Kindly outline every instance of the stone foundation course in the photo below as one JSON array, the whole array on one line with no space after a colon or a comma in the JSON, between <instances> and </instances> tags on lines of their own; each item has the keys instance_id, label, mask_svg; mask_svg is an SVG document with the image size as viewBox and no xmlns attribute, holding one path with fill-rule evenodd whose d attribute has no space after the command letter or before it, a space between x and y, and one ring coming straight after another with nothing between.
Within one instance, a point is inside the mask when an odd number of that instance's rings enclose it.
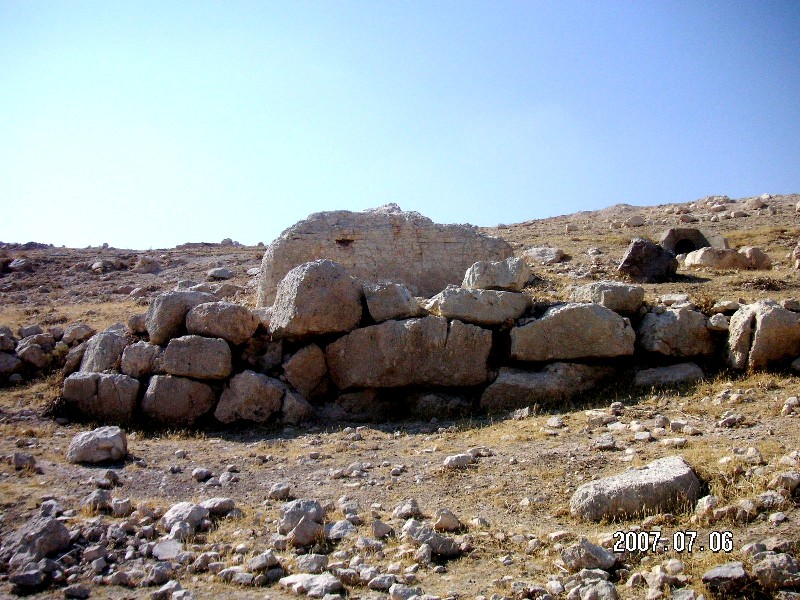
<instances>
[{"instance_id":1,"label":"stone foundation course","mask_svg":"<svg viewBox=\"0 0 800 600\"><path fill-rule=\"evenodd\" d=\"M684 298L670 298L668 304L645 305L642 287L610 281L594 283L572 290L573 302L534 305L519 283L528 273L511 259L468 266L462 287L451 285L429 298L416 297L402 283L364 283L335 261L321 259L298 265L278 284L274 304L262 310L210 299L206 293L191 291L165 292L151 303L141 331L117 325L99 334L79 325L68 327L59 343L41 331L15 343L24 350L21 359L3 352L7 364L25 358L25 350L48 357L60 343L62 356L78 355L66 361L61 403L69 413L100 422L122 424L138 421L165 427L192 427L207 423L295 424L316 420L378 421L398 417L458 417L480 412L500 413L535 405L555 408L598 390L620 376L643 388L700 381L707 372L728 367L740 370L782 368L800 357L800 317L793 302L763 301L743 306L727 301L705 314Z\"/></svg>"}]
</instances>

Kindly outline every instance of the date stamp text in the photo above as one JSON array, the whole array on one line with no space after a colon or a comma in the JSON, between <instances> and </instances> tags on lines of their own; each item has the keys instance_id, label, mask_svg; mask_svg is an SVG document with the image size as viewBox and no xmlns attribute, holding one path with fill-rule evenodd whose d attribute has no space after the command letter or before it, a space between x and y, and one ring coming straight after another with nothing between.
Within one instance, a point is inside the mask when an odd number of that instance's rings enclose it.
<instances>
[{"instance_id":1,"label":"date stamp text","mask_svg":"<svg viewBox=\"0 0 800 600\"><path fill-rule=\"evenodd\" d=\"M710 531L707 540L698 541L698 532L693 530L678 530L669 535L665 535L660 531L655 530L651 531L641 530L637 531L617 531L613 533L613 552L668 552L687 553L709 551L713 553L729 553L733 551L734 544L732 531Z\"/></svg>"}]
</instances>

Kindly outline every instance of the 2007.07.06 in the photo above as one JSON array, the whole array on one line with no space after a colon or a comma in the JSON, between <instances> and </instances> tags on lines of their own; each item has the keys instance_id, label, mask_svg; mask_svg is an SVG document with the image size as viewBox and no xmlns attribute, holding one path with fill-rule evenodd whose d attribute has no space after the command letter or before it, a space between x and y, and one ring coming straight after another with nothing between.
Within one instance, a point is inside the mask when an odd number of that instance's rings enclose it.
<instances>
[{"instance_id":1,"label":"2007.07.06","mask_svg":"<svg viewBox=\"0 0 800 600\"><path fill-rule=\"evenodd\" d=\"M671 540L667 537L662 537L662 532L656 530L652 531L616 531L613 535L614 541L613 552L652 552L672 550L679 553L706 550L706 545L696 544L698 532L693 530L679 530L672 533ZM713 530L709 533L708 544L708 550L714 553L723 552L730 553L733 549L733 534L729 531L717 531Z\"/></svg>"}]
</instances>

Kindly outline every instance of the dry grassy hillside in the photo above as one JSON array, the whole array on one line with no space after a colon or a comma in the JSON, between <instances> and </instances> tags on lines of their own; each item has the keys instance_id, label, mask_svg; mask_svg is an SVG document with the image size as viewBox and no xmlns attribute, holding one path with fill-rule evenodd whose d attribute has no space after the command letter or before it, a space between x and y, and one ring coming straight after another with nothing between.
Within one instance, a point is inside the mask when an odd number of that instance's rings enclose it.
<instances>
[{"instance_id":1,"label":"dry grassy hillside","mask_svg":"<svg viewBox=\"0 0 800 600\"><path fill-rule=\"evenodd\" d=\"M460 421L318 424L311 429L255 427L193 431L129 431L130 459L111 467L121 480L111 493L157 515L177 501L232 497L241 514L220 521L213 530L190 538L185 548L192 553L215 552L226 566L240 565L269 548L282 502L267 497L271 486L281 481L290 484L292 497L331 503L330 521L344 518L336 503L343 495L358 501L363 524L357 527L358 537L371 538L373 517L386 521L399 533L404 521L392 518L393 508L408 498L416 498L426 518L447 507L462 521L463 556L422 565L399 535L369 549L357 536L325 549L330 563L367 564L440 598L507 598L542 597L532 586L547 586L556 598L569 597L558 589L574 580L561 561L561 550L583 536L605 545L616 531L660 530L666 540L676 532L699 531L694 551L626 552L611 576L620 598L667 598L679 588L710 596L700 577L711 567L731 561L751 562L741 547L758 540L800 556L800 515L798 495L740 520L732 513L713 524L695 517L690 506L669 514L587 524L569 513L569 499L579 484L679 453L695 468L707 492L719 497L721 505L735 505L764 493L777 473L800 470L800 405L794 414L787 399L800 396L800 379L792 373L734 374L726 371L706 381L673 389L639 390L624 380L568 406L537 407L518 418L474 418ZM561 247L567 256L563 263L535 268L540 281L529 291L540 298L567 298L569 285L616 276L615 269L632 236L657 240L668 227L695 226L726 236L732 248L750 244L765 249L775 265L771 271L683 272L677 282L645 286L647 303L666 293L685 292L701 307L722 299L800 298L800 281L787 256L800 240L796 195L770 197L763 208L749 209L745 198L729 206L749 215L713 221L708 201L652 207L615 206L604 210L488 228L485 232L508 239L518 253L532 246ZM0 276L0 325L62 324L82 319L99 329L145 309L147 298L184 280L204 281L206 270L223 265L235 269L236 301L252 303L253 279L244 272L258 266L264 248L210 246L141 252L106 249L6 248L8 258L26 257L36 264L33 272ZM95 513L81 506L81 500L98 487L106 469L68 464L63 456L71 438L89 425L50 419L45 412L59 389L60 379L56 375L0 390L0 536L2 540L35 515L43 501L55 497L67 512L64 521L73 531L129 525L140 537L119 543L118 555L146 540L142 523ZM76 555L69 582L86 586L93 598L148 598L157 587L138 586L154 562L134 557L96 572ZM287 598L292 595L278 585L256 588L226 583L213 573L175 564L170 575L197 598ZM94 273L87 267L102 258L132 261L139 255L154 257L162 266L157 274L138 274L125 269ZM477 462L462 470L443 469L444 457L484 446ZM669 561L674 573L658 591L636 581ZM729 552L703 551L711 531L731 531L733 549ZM192 470L207 467L217 477L228 471L236 474L219 488L194 481ZM384 598L387 592L348 584L349 598ZM15 470L12 458L16 451L33 455L38 469ZM288 572L295 572L296 558L290 550L276 552ZM131 571L129 586L107 580L114 571ZM63 597L63 583L30 598ZM0 597L12 597L8 575L0 573ZM614 226L636 215L645 218L642 227ZM658 432L648 441L635 436L641 431ZM136 287L146 290L140 298L129 295ZM748 587L743 597L755 597L755 587ZM680 223L690 214L699 222Z\"/></svg>"}]
</instances>

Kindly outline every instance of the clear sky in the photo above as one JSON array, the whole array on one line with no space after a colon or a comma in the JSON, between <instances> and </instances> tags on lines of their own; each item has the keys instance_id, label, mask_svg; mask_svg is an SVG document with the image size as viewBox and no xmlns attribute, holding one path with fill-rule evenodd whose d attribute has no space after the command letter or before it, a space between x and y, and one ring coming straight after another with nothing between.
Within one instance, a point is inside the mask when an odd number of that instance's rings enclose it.
<instances>
[{"instance_id":1,"label":"clear sky","mask_svg":"<svg viewBox=\"0 0 800 600\"><path fill-rule=\"evenodd\" d=\"M386 0L189 2L0 0L0 240L74 246L99 245L144 249L230 237L245 244L268 243L283 230L314 211L343 209L358 210L393 202L442 222L493 225L605 207L616 203L651 204L688 201L712 194L745 195L800 192L800 1L490 1Z\"/></svg>"}]
</instances>

